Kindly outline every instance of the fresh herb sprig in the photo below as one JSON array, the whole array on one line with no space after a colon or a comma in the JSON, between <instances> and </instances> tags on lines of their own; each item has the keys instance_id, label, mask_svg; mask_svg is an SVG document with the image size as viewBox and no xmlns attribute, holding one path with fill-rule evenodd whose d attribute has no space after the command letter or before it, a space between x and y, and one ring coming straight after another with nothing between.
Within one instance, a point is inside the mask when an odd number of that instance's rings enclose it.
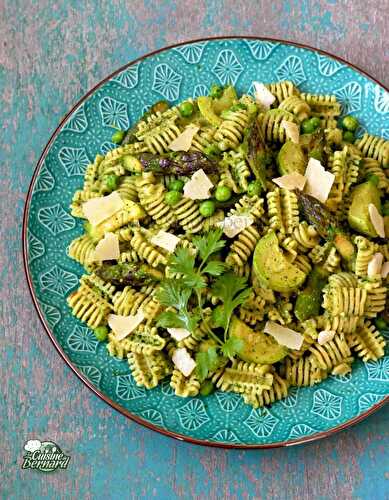
<instances>
[{"instance_id":1,"label":"fresh herb sprig","mask_svg":"<svg viewBox=\"0 0 389 500\"><path fill-rule=\"evenodd\" d=\"M211 279L216 278L210 288L213 295L221 299L222 304L216 307L212 314L212 326L223 329L223 340L205 323L209 337L214 341L214 346L210 346L207 351L196 353L197 375L201 382L212 372L227 362L228 358L232 359L243 348L243 340L228 335L229 325L234 309L246 301L251 293L251 289L247 287L247 280L228 271L224 263L210 257L224 248L226 243L222 238L222 229L215 229L202 236L195 236L192 241L198 252L198 259L186 248L179 247L171 257L169 261L169 267L170 271L177 274L180 278L162 280L160 288L157 294L157 300L169 309L159 315L157 325L166 328L184 328L194 333L201 319L204 320L203 314L204 292Z\"/></svg>"}]
</instances>

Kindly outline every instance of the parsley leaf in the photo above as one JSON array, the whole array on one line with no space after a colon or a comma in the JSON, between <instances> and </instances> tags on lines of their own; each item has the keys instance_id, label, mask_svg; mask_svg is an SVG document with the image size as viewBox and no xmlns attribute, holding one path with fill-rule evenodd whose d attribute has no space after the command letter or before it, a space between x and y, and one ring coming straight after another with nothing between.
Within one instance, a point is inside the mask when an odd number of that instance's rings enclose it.
<instances>
[{"instance_id":1,"label":"parsley leaf","mask_svg":"<svg viewBox=\"0 0 389 500\"><path fill-rule=\"evenodd\" d=\"M165 279L162 283L156 294L157 300L163 305L169 307L174 307L177 309L185 308L188 302L191 292L190 290L185 289L184 284L181 280Z\"/></svg>"},{"instance_id":2,"label":"parsley leaf","mask_svg":"<svg viewBox=\"0 0 389 500\"><path fill-rule=\"evenodd\" d=\"M207 260L211 254L216 253L224 247L226 243L224 240L220 240L223 232L222 227L214 230L209 231L206 235L202 236L195 236L192 241L195 246L198 250L200 257L203 261L203 262Z\"/></svg>"},{"instance_id":3,"label":"parsley leaf","mask_svg":"<svg viewBox=\"0 0 389 500\"><path fill-rule=\"evenodd\" d=\"M219 276L211 288L211 292L222 300L223 304L214 309L212 317L216 325L224 329L224 337L226 340L229 325L231 317L235 308L246 301L250 295L251 291L251 288L247 288L247 279L243 277L240 277L230 272Z\"/></svg>"},{"instance_id":4,"label":"parsley leaf","mask_svg":"<svg viewBox=\"0 0 389 500\"><path fill-rule=\"evenodd\" d=\"M217 261L209 261L205 267L204 266L203 272L212 276L218 276L222 274L225 268L225 264L223 262Z\"/></svg>"},{"instance_id":5,"label":"parsley leaf","mask_svg":"<svg viewBox=\"0 0 389 500\"><path fill-rule=\"evenodd\" d=\"M235 355L240 353L244 346L244 343L242 339L232 336L230 336L221 348L222 353L226 356L232 359Z\"/></svg>"},{"instance_id":6,"label":"parsley leaf","mask_svg":"<svg viewBox=\"0 0 389 500\"><path fill-rule=\"evenodd\" d=\"M169 261L169 267L172 272L182 274L182 281L185 286L189 288L200 289L205 288L206 284L205 279L201 276L199 272L195 270L195 256L192 255L188 249L184 248L178 248L175 253L171 257Z\"/></svg>"},{"instance_id":7,"label":"parsley leaf","mask_svg":"<svg viewBox=\"0 0 389 500\"><path fill-rule=\"evenodd\" d=\"M224 364L224 358L220 356L217 352L216 347L211 347L205 352L198 352L196 355L196 370L197 376L201 382L205 380L209 373L214 371Z\"/></svg>"}]
</instances>

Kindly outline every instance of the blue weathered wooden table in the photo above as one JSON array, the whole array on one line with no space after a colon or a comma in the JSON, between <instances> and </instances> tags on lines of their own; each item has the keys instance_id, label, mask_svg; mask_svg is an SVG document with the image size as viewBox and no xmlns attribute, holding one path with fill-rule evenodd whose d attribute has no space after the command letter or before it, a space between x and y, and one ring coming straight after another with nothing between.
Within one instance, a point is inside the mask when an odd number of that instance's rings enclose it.
<instances>
[{"instance_id":1,"label":"blue weathered wooden table","mask_svg":"<svg viewBox=\"0 0 389 500\"><path fill-rule=\"evenodd\" d=\"M295 448L259 451L230 451L203 448L172 440L142 428L114 411L90 392L69 370L55 351L37 318L25 282L21 252L21 225L24 200L35 164L43 147L57 124L69 107L102 78L128 61L157 48L188 39L220 34L265 35L307 43L339 55L360 66L388 86L388 25L385 21L385 2L376 0L246 1L221 0L109 1L41 1L3 0L0 4L0 84L2 103L0 110L1 147L1 228L0 239L1 273L1 320L3 335L1 346L1 469L0 491L3 498L225 498L340 498L389 499L388 427L389 407L385 408L359 425L323 441ZM52 439L72 456L68 470L47 474L20 468L25 440L32 437Z\"/></svg>"}]
</instances>

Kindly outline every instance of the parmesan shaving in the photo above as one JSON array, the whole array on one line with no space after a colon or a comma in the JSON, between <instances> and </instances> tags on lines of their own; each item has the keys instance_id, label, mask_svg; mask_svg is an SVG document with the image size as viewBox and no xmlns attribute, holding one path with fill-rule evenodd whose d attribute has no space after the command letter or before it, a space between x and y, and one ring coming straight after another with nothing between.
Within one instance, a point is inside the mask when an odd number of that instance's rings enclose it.
<instances>
[{"instance_id":1,"label":"parmesan shaving","mask_svg":"<svg viewBox=\"0 0 389 500\"><path fill-rule=\"evenodd\" d=\"M383 257L382 253L378 252L379 253L375 253L368 263L367 269L367 273L368 277L373 277L381 274L382 271Z\"/></svg>"},{"instance_id":2,"label":"parmesan shaving","mask_svg":"<svg viewBox=\"0 0 389 500\"><path fill-rule=\"evenodd\" d=\"M124 208L125 205L118 192L114 191L108 196L94 198L89 200L82 205L83 214L94 227L104 220L110 217L120 210Z\"/></svg>"},{"instance_id":3,"label":"parmesan shaving","mask_svg":"<svg viewBox=\"0 0 389 500\"><path fill-rule=\"evenodd\" d=\"M320 345L324 345L325 344L333 339L336 333L335 331L329 330L324 330L320 332L318 336L318 342Z\"/></svg>"},{"instance_id":4,"label":"parmesan shaving","mask_svg":"<svg viewBox=\"0 0 389 500\"><path fill-rule=\"evenodd\" d=\"M299 143L299 138L300 134L299 127L296 123L284 120L282 120L281 125L285 130L286 134L286 137L292 141L293 142L297 144Z\"/></svg>"},{"instance_id":5,"label":"parmesan shaving","mask_svg":"<svg viewBox=\"0 0 389 500\"><path fill-rule=\"evenodd\" d=\"M257 82L253 82L254 88L254 96L256 101L264 107L264 108L269 109L271 105L275 100L276 99L274 95L269 91L263 83Z\"/></svg>"},{"instance_id":6,"label":"parmesan shaving","mask_svg":"<svg viewBox=\"0 0 389 500\"><path fill-rule=\"evenodd\" d=\"M115 233L107 232L102 240L99 241L94 251L92 261L117 260L120 256L119 242L118 237Z\"/></svg>"},{"instance_id":7,"label":"parmesan shaving","mask_svg":"<svg viewBox=\"0 0 389 500\"><path fill-rule=\"evenodd\" d=\"M386 261L382 266L381 273L381 277L385 279L388 276L389 272L389 261Z\"/></svg>"},{"instance_id":8,"label":"parmesan shaving","mask_svg":"<svg viewBox=\"0 0 389 500\"><path fill-rule=\"evenodd\" d=\"M278 343L287 347L294 350L299 350L303 343L303 336L299 333L295 331L278 324L272 321L268 321L265 326L264 332L270 334Z\"/></svg>"},{"instance_id":9,"label":"parmesan shaving","mask_svg":"<svg viewBox=\"0 0 389 500\"><path fill-rule=\"evenodd\" d=\"M191 357L187 350L184 348L180 348L175 350L173 355L172 360L174 364L177 368L185 377L189 377L196 365L196 363Z\"/></svg>"},{"instance_id":10,"label":"parmesan shaving","mask_svg":"<svg viewBox=\"0 0 389 500\"><path fill-rule=\"evenodd\" d=\"M108 317L108 324L112 330L115 334L115 340L121 340L125 338L141 324L145 317L144 312L140 309L135 315L124 316L120 315L110 314Z\"/></svg>"},{"instance_id":11,"label":"parmesan shaving","mask_svg":"<svg viewBox=\"0 0 389 500\"><path fill-rule=\"evenodd\" d=\"M183 328L167 328L168 333L172 336L171 337L178 341L180 341L190 336L191 334L189 331Z\"/></svg>"},{"instance_id":12,"label":"parmesan shaving","mask_svg":"<svg viewBox=\"0 0 389 500\"><path fill-rule=\"evenodd\" d=\"M169 149L173 151L188 151L192 144L193 139L199 129L199 127L195 125L191 124L186 127L183 132L176 137L169 145Z\"/></svg>"},{"instance_id":13,"label":"parmesan shaving","mask_svg":"<svg viewBox=\"0 0 389 500\"><path fill-rule=\"evenodd\" d=\"M290 190L298 189L302 191L303 190L307 180L303 175L297 172L293 172L284 176L272 179L272 181L280 187Z\"/></svg>"},{"instance_id":14,"label":"parmesan shaving","mask_svg":"<svg viewBox=\"0 0 389 500\"><path fill-rule=\"evenodd\" d=\"M151 238L151 243L152 243L166 250L171 253L173 253L177 245L180 241L180 239L176 236L168 232L166 232L162 230L161 229L158 233Z\"/></svg>"},{"instance_id":15,"label":"parmesan shaving","mask_svg":"<svg viewBox=\"0 0 389 500\"><path fill-rule=\"evenodd\" d=\"M305 176L307 180L305 188L305 192L319 200L320 202L325 203L327 199L331 189L333 183L335 178L334 174L331 173L325 170L320 161L313 158L310 158L305 172Z\"/></svg>"},{"instance_id":16,"label":"parmesan shaving","mask_svg":"<svg viewBox=\"0 0 389 500\"><path fill-rule=\"evenodd\" d=\"M254 220L251 216L243 215L233 215L227 217L222 221L216 224L217 226L222 228L224 233L227 237L232 238L234 237L246 228L253 224Z\"/></svg>"},{"instance_id":17,"label":"parmesan shaving","mask_svg":"<svg viewBox=\"0 0 389 500\"><path fill-rule=\"evenodd\" d=\"M213 187L212 183L205 173L203 169L200 169L194 173L191 178L184 186L184 196L193 200L198 200L207 199L211 197L209 190Z\"/></svg>"},{"instance_id":18,"label":"parmesan shaving","mask_svg":"<svg viewBox=\"0 0 389 500\"><path fill-rule=\"evenodd\" d=\"M379 212L377 208L374 204L370 203L368 206L368 209L371 221L375 230L380 237L385 238L385 234L384 219Z\"/></svg>"}]
</instances>

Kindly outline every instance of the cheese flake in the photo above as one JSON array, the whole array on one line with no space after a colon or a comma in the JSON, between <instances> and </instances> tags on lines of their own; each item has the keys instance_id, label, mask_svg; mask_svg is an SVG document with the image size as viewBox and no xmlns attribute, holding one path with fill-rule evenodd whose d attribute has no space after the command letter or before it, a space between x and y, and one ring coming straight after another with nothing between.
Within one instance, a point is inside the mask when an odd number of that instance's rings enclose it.
<instances>
[{"instance_id":1,"label":"cheese flake","mask_svg":"<svg viewBox=\"0 0 389 500\"><path fill-rule=\"evenodd\" d=\"M118 237L115 233L107 232L102 240L99 241L94 251L92 261L117 260L120 255L119 242Z\"/></svg>"},{"instance_id":2,"label":"cheese flake","mask_svg":"<svg viewBox=\"0 0 389 500\"><path fill-rule=\"evenodd\" d=\"M178 341L180 341L190 336L191 334L189 331L183 328L167 328L168 333L172 336L171 337Z\"/></svg>"},{"instance_id":3,"label":"cheese flake","mask_svg":"<svg viewBox=\"0 0 389 500\"><path fill-rule=\"evenodd\" d=\"M193 200L198 200L207 199L211 197L209 190L213 187L212 183L205 173L203 169L199 169L193 174L191 178L184 186L184 196Z\"/></svg>"},{"instance_id":4,"label":"cheese flake","mask_svg":"<svg viewBox=\"0 0 389 500\"><path fill-rule=\"evenodd\" d=\"M381 275L382 270L383 258L383 254L379 252L375 253L368 263L367 269L367 273L368 277L375 277L373 276Z\"/></svg>"},{"instance_id":5,"label":"cheese flake","mask_svg":"<svg viewBox=\"0 0 389 500\"><path fill-rule=\"evenodd\" d=\"M286 134L286 137L296 144L299 144L299 140L300 134L299 127L296 123L285 120L282 120L281 125L285 130Z\"/></svg>"},{"instance_id":6,"label":"cheese flake","mask_svg":"<svg viewBox=\"0 0 389 500\"><path fill-rule=\"evenodd\" d=\"M370 219L373 225L375 230L380 237L385 238L385 234L384 219L379 212L377 208L374 204L370 203L368 206L368 208Z\"/></svg>"},{"instance_id":7,"label":"cheese flake","mask_svg":"<svg viewBox=\"0 0 389 500\"><path fill-rule=\"evenodd\" d=\"M196 363L191 357L186 348L180 348L175 350L173 355L172 360L174 364L177 368L185 377L189 377L196 365Z\"/></svg>"},{"instance_id":8,"label":"cheese flake","mask_svg":"<svg viewBox=\"0 0 389 500\"><path fill-rule=\"evenodd\" d=\"M232 238L234 237L246 228L253 224L254 220L251 216L243 215L232 215L227 217L222 221L216 224L217 226L222 228L224 233L227 237Z\"/></svg>"},{"instance_id":9,"label":"cheese flake","mask_svg":"<svg viewBox=\"0 0 389 500\"><path fill-rule=\"evenodd\" d=\"M264 332L270 334L278 343L287 347L294 350L297 350L301 348L303 341L303 337L300 333L285 327L279 324L272 321L268 321L265 326Z\"/></svg>"},{"instance_id":10,"label":"cheese flake","mask_svg":"<svg viewBox=\"0 0 389 500\"><path fill-rule=\"evenodd\" d=\"M94 198L89 200L82 205L83 214L94 227L104 220L110 217L120 210L125 206L123 201L118 193L115 191L107 196Z\"/></svg>"},{"instance_id":11,"label":"cheese flake","mask_svg":"<svg viewBox=\"0 0 389 500\"><path fill-rule=\"evenodd\" d=\"M199 129L199 127L195 125L191 124L186 127L183 132L176 137L169 145L169 149L173 151L188 151L192 144L193 139Z\"/></svg>"},{"instance_id":12,"label":"cheese flake","mask_svg":"<svg viewBox=\"0 0 389 500\"><path fill-rule=\"evenodd\" d=\"M325 203L327 199L331 189L333 183L335 178L334 174L331 173L325 170L320 161L313 158L310 158L305 172L305 176L307 180L305 187L305 192L319 200L320 202Z\"/></svg>"},{"instance_id":13,"label":"cheese flake","mask_svg":"<svg viewBox=\"0 0 389 500\"><path fill-rule=\"evenodd\" d=\"M151 238L151 243L152 243L166 250L171 253L173 253L177 245L180 241L180 238L168 232L166 232L162 230L161 229L158 233Z\"/></svg>"},{"instance_id":14,"label":"cheese flake","mask_svg":"<svg viewBox=\"0 0 389 500\"><path fill-rule=\"evenodd\" d=\"M128 336L131 332L135 330L141 323L144 320L145 316L141 309L134 315L130 315L126 316L111 314L108 317L108 324L112 330L115 334L116 340L121 340Z\"/></svg>"},{"instance_id":15,"label":"cheese flake","mask_svg":"<svg viewBox=\"0 0 389 500\"><path fill-rule=\"evenodd\" d=\"M303 190L307 180L305 176L297 172L293 172L284 176L272 179L272 181L280 187L290 190L298 189L302 191Z\"/></svg>"},{"instance_id":16,"label":"cheese flake","mask_svg":"<svg viewBox=\"0 0 389 500\"><path fill-rule=\"evenodd\" d=\"M256 101L264 107L264 108L269 109L271 105L275 101L275 97L267 88L263 83L257 82L253 82L254 88L254 96Z\"/></svg>"},{"instance_id":17,"label":"cheese flake","mask_svg":"<svg viewBox=\"0 0 389 500\"><path fill-rule=\"evenodd\" d=\"M385 279L388 276L389 272L389 261L386 261L382 266L381 273L381 277Z\"/></svg>"},{"instance_id":18,"label":"cheese flake","mask_svg":"<svg viewBox=\"0 0 389 500\"><path fill-rule=\"evenodd\" d=\"M335 331L329 330L324 330L320 332L318 336L318 342L320 345L324 345L325 344L333 339L336 333Z\"/></svg>"}]
</instances>

